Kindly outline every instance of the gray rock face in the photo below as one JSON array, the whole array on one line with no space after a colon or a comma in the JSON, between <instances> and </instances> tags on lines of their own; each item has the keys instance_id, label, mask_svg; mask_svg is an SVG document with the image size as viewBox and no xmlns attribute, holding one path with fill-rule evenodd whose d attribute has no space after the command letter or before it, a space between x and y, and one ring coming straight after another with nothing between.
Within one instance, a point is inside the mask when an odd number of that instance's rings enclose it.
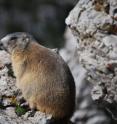
<instances>
[{"instance_id":1,"label":"gray rock face","mask_svg":"<svg viewBox=\"0 0 117 124\"><path fill-rule=\"evenodd\" d=\"M117 118L117 88L117 47L117 35L116 37L117 31L117 1L115 0L79 0L79 2L78 3L70 13L66 20L66 24L69 26L72 31L72 32L78 41L77 44L77 58L79 59L79 63L81 63L87 71L87 75L86 78L93 86L92 90L91 95L94 101L96 101L102 105L100 106L104 106L105 108L110 114L115 121Z\"/></svg>"}]
</instances>

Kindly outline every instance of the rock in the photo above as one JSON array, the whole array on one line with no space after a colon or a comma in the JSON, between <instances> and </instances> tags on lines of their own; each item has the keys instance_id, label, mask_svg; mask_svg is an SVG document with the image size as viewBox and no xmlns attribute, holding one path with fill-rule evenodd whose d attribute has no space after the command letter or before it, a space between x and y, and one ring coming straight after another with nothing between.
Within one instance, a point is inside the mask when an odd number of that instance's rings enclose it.
<instances>
[{"instance_id":1,"label":"rock","mask_svg":"<svg viewBox=\"0 0 117 124\"><path fill-rule=\"evenodd\" d=\"M12 118L17 118L17 116L15 112L15 108L13 107L7 107L5 111L6 115L10 116Z\"/></svg>"},{"instance_id":2,"label":"rock","mask_svg":"<svg viewBox=\"0 0 117 124\"><path fill-rule=\"evenodd\" d=\"M117 113L116 108L117 104L116 106L117 100L116 102L117 88L117 79L117 72L116 74L117 66L117 48L116 50L117 44L117 35L116 37L117 31L116 29L117 25L116 15L117 13L117 1L115 0L110 1L106 0L91 0L93 1L87 0L79 0L77 4L70 13L66 20L66 23L71 30L74 36L78 41L76 47L77 45L77 48L76 53L77 53L76 57L79 61L80 64L87 70L87 74L86 78L92 86L92 91L91 95L94 101L98 103L98 106L103 106L110 114L110 119L111 117L116 121L111 123L116 123ZM102 122L97 122L100 123Z\"/></svg>"}]
</instances>

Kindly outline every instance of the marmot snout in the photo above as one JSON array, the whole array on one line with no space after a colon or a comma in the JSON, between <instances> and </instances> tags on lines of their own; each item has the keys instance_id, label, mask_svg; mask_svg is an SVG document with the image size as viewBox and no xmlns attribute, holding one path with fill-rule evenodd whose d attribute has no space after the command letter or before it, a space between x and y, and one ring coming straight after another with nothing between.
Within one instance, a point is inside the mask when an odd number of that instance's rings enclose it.
<instances>
[{"instance_id":1,"label":"marmot snout","mask_svg":"<svg viewBox=\"0 0 117 124\"><path fill-rule=\"evenodd\" d=\"M43 46L37 43L32 37L32 36L26 33L14 33L8 35L1 40L1 42L3 46L11 55L12 65L14 73L16 77L16 84L18 88L22 91L24 98L28 101L30 108L35 108L39 110L48 114L52 114L53 118L58 119L69 119L73 113L75 105L75 85L73 77L67 65L61 57L60 55L50 49Z\"/></svg>"}]
</instances>

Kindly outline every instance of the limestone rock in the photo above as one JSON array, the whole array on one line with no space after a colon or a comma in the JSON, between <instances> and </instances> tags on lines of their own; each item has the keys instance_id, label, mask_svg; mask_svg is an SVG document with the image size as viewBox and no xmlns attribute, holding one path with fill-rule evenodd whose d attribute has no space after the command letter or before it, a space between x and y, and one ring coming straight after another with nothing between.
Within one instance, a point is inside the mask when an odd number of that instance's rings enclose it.
<instances>
[{"instance_id":1,"label":"limestone rock","mask_svg":"<svg viewBox=\"0 0 117 124\"><path fill-rule=\"evenodd\" d=\"M87 74L86 79L93 85L91 95L94 101L95 101L105 108L109 113L110 117L112 117L116 122L117 118L117 98L116 100L117 92L117 47L117 35L116 37L117 31L117 18L116 20L117 14L117 1L115 0L80 0L70 13L66 20L66 24L70 27L74 36L77 40L77 57L79 61L80 64L87 70Z\"/></svg>"}]
</instances>

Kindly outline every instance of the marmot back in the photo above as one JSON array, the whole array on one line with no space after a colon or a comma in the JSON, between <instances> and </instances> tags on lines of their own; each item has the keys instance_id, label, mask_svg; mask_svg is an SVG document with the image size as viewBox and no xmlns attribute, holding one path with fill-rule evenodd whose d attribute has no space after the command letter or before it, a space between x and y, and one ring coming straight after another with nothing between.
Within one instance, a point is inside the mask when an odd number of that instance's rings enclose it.
<instances>
[{"instance_id":1,"label":"marmot back","mask_svg":"<svg viewBox=\"0 0 117 124\"><path fill-rule=\"evenodd\" d=\"M60 55L48 48L46 48L35 42L30 35L29 35L25 33L18 33L20 34L15 33L17 34L12 34L7 36L1 40L2 43L4 48L11 54L12 62L13 69L16 77L17 82L16 84L18 88L22 91L24 98L28 101L30 108L35 108L39 110L48 114L52 114L53 118L57 119L57 120L61 119L65 119L68 120L71 116L73 113L75 106L75 85L74 80L69 68Z\"/></svg>"}]
</instances>

